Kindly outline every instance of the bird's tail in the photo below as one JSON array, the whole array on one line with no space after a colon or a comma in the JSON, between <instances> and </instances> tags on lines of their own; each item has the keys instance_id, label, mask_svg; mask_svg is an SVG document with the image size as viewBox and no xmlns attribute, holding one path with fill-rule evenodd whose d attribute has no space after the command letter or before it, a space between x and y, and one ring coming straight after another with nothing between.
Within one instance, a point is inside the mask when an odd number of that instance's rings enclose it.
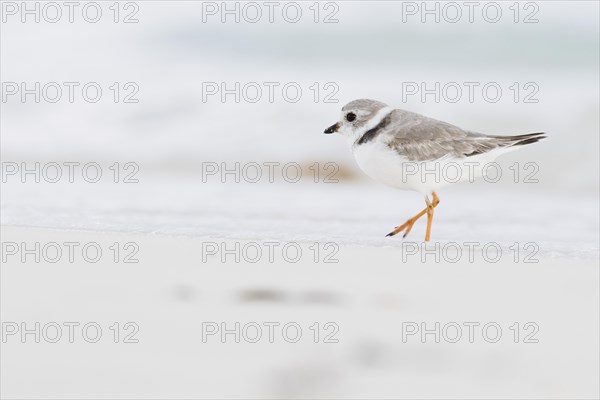
<instances>
[{"instance_id":1,"label":"bird's tail","mask_svg":"<svg viewBox=\"0 0 600 400\"><path fill-rule=\"evenodd\" d=\"M545 132L540 132L534 133L512 136L490 136L497 140L499 144L503 147L511 147L525 145L537 142L542 139L547 138Z\"/></svg>"}]
</instances>

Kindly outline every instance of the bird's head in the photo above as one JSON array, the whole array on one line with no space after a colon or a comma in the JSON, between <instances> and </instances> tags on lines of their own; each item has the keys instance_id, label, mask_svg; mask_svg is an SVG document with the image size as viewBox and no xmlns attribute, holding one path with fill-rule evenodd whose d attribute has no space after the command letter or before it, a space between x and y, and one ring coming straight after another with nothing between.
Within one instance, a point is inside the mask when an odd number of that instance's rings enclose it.
<instances>
[{"instance_id":1,"label":"bird's head","mask_svg":"<svg viewBox=\"0 0 600 400\"><path fill-rule=\"evenodd\" d=\"M354 141L370 129L376 126L391 109L384 103L375 100L365 99L351 101L351 102L342 107L340 121L325 129L324 133L329 134L338 133L345 137Z\"/></svg>"}]
</instances>

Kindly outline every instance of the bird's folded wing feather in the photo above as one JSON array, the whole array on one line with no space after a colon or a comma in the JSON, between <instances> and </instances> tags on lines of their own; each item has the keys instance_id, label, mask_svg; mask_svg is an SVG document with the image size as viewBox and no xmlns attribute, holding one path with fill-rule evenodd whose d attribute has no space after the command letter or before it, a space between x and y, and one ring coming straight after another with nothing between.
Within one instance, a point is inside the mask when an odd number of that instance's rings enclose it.
<instances>
[{"instance_id":1,"label":"bird's folded wing feather","mask_svg":"<svg viewBox=\"0 0 600 400\"><path fill-rule=\"evenodd\" d=\"M400 110L396 110L392 113L390 122L381 133L381 138L388 146L399 154L411 161L426 161L439 159L445 157L462 158L485 153L502 145L493 137L477 133L466 131L453 125L416 114Z\"/></svg>"}]
</instances>

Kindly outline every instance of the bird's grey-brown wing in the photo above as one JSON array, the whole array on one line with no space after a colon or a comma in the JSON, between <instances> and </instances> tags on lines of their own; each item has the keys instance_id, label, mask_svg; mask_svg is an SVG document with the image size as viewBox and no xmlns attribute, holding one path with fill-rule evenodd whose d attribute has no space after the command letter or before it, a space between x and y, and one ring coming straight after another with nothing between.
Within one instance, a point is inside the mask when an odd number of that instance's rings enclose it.
<instances>
[{"instance_id":1,"label":"bird's grey-brown wing","mask_svg":"<svg viewBox=\"0 0 600 400\"><path fill-rule=\"evenodd\" d=\"M379 133L380 139L396 152L411 161L426 161L439 159L448 156L455 158L463 158L485 153L497 148L531 143L542 138L544 133L515 136L489 136L464 130L453 125L417 114L401 110L394 110L388 117L387 123L382 122Z\"/></svg>"}]
</instances>

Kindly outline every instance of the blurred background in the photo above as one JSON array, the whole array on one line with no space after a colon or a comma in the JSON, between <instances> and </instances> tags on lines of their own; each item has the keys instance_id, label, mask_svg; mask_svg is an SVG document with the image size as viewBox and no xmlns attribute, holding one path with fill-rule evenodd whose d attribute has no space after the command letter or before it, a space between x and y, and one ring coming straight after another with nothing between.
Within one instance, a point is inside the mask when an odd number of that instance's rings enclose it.
<instances>
[{"instance_id":1,"label":"blurred background","mask_svg":"<svg viewBox=\"0 0 600 400\"><path fill-rule=\"evenodd\" d=\"M297 3L302 15L294 24L281 15L288 2L279 2L269 23L267 6L258 2L263 17L253 24L254 9L245 2L142 1L101 4L102 18L96 23L85 22L78 7L70 24L65 7L58 23L21 21L21 6L46 3L3 2L0 68L2 86L0 155L3 165L1 219L11 241L134 241L140 244L140 264L126 267L108 262L94 266L2 264L2 321L94 320L139 322L141 343L133 347L3 345L2 367L4 394L10 397L143 397L147 398L316 397L556 397L591 398L598 395L599 113L599 3L587 1L495 2L484 16L485 1L477 4L471 21L464 3L367 1ZM440 242L537 243L542 263L527 265L505 262L495 265L402 262L397 252L403 242L383 236L424 207L420 194L386 188L361 174L343 138L322 131L340 119L341 106L357 98L371 98L485 134L512 135L544 131L549 138L498 159L505 176L498 182L465 183L442 190L431 237ZM231 241L266 240L335 243L341 247L339 264L253 265L202 261L199 246L206 239ZM202 344L199 331L202 321L246 321L301 321L306 333L313 322L336 321L340 327L340 345L240 344ZM498 321L506 331L515 321L540 323L543 342L523 349L507 340L494 348L485 342L437 345L400 342L401 321ZM101 164L104 178L94 185L84 181L51 183L7 174L7 168L37 163L94 162ZM274 183L264 175L258 183L206 174L206 167L253 163L293 163L301 169L301 180L290 184L276 167ZM30 90L38 82L78 82L72 103L63 84L63 98L55 103L9 93L24 81ZM207 93L208 88L232 87L258 82L263 96L255 102ZM457 100L453 89L440 97L408 93L407 88L432 88L456 82L463 91ZM104 90L98 103L84 101L80 88L92 81ZM297 102L287 101L281 87L291 82L302 90ZM481 87L490 83L503 90L497 101L489 101ZM418 242L425 232L423 221L410 234ZM224 7L246 9L249 14L222 14ZM139 183L122 183L123 176L134 170ZM118 162L121 182L113 183L111 166ZM264 82L277 82L271 102ZM328 165L333 162L335 183L327 183ZM520 178L515 182L510 168L517 163ZM422 7L439 10L439 22ZM472 101L465 82L476 84ZM114 102L114 83L118 82L119 100ZM456 5L463 14L453 23ZM536 183L523 182L533 171Z\"/></svg>"},{"instance_id":2,"label":"blurred background","mask_svg":"<svg viewBox=\"0 0 600 400\"><path fill-rule=\"evenodd\" d=\"M456 222L468 211L482 218L504 212L511 223L527 226L499 231L494 219L470 228L477 239L513 240L515 234L536 230L537 240L550 240L557 249L572 238L571 247L597 248L598 236L598 5L593 2L518 3L518 7L501 6L499 21L491 24L496 8L475 7L470 23L468 7L460 6L461 20L452 24L456 8L434 2L428 7L439 14L422 15L426 8L411 2L367 2L319 3L318 24L310 4L302 4L300 21L291 24L283 17L284 4L273 12L273 23L269 23L267 7L262 6L262 18L253 24L254 8L238 3L239 15L225 14L221 4L141 2L136 9L122 5L120 19L136 17L138 23L113 23L114 12L106 7L103 18L93 25L80 18L69 24L66 16L57 23L20 23L20 14L6 16L2 34L2 80L15 83L80 82L73 104L68 101L66 86L61 101L35 103L31 94L24 104L18 94L8 96L2 107L2 160L16 162L93 161L105 164L136 162L141 185L61 185L27 185L10 178L2 199L3 223L55 227L76 226L87 229L132 230L237 236L335 237L345 241L364 241L375 244L390 226L389 217L402 221L423 205L419 195L387 189L363 176L342 138L321 135L324 128L338 120L341 107L355 98L372 98L479 132L506 135L545 131L550 139L499 159L507 178L474 191L471 183L447 190L449 205L440 213ZM202 183L202 163L228 163L296 162L305 169L301 183L291 184L221 184L220 173ZM207 85L224 83L230 91L236 84L260 83L263 97L255 103L208 93ZM315 184L309 168L316 163L336 162L341 185ZM105 92L98 103L83 101L80 88L88 82L97 82ZM431 94L422 99L421 83L429 91L437 84L457 83L463 92L457 97L451 86L438 100ZM303 90L297 102L286 101L281 87L291 82ZM482 87L490 82L502 90L496 102L486 100ZM519 184L508 178L510 166L520 161ZM263 82L277 82L272 103ZM115 104L110 86L119 83L121 99ZM452 239L460 225L441 233L441 239ZM538 184L522 183L526 174L533 172ZM383 207L356 207L363 202L379 202ZM475 82L472 100L465 82ZM537 171L523 167L526 162L536 163ZM138 103L122 103L128 93Z\"/></svg>"}]
</instances>

